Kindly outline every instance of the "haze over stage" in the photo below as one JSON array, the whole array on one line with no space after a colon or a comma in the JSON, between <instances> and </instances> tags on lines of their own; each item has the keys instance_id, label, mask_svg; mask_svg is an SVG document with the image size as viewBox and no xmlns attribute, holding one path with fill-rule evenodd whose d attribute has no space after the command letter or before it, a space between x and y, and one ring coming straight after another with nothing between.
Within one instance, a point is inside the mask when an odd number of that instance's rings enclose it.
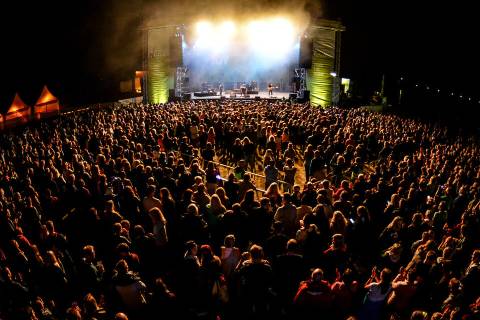
<instances>
[{"instance_id":1,"label":"haze over stage","mask_svg":"<svg viewBox=\"0 0 480 320\"><path fill-rule=\"evenodd\" d=\"M267 83L283 84L282 91L290 91L290 84L294 65L298 62L299 50L299 43L301 28L285 17L272 17L268 18L239 21L226 20L222 21L214 21L202 20L191 26L187 26L183 43L183 52L184 64L189 70L189 86L192 91L200 91L203 83L212 83L245 82L256 81L264 86L259 90L266 90Z\"/></svg>"}]
</instances>

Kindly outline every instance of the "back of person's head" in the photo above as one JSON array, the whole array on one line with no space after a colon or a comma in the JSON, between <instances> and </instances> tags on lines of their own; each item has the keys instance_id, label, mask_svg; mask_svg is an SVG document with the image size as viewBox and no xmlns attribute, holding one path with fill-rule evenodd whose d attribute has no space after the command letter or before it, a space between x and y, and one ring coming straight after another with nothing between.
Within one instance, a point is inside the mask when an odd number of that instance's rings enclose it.
<instances>
[{"instance_id":1,"label":"back of person's head","mask_svg":"<svg viewBox=\"0 0 480 320\"><path fill-rule=\"evenodd\" d=\"M244 199L244 201L248 203L252 203L254 201L255 197L255 191L253 189L249 189L245 194Z\"/></svg>"},{"instance_id":2,"label":"back of person's head","mask_svg":"<svg viewBox=\"0 0 480 320\"><path fill-rule=\"evenodd\" d=\"M428 319L428 313L426 311L422 311L416 310L417 311L413 311L411 315L410 320L424 320Z\"/></svg>"},{"instance_id":3,"label":"back of person's head","mask_svg":"<svg viewBox=\"0 0 480 320\"><path fill-rule=\"evenodd\" d=\"M85 247L84 245L82 252L83 250L83 256L85 259L90 261L94 259L95 257L95 250L93 245L86 245Z\"/></svg>"},{"instance_id":4,"label":"back of person's head","mask_svg":"<svg viewBox=\"0 0 480 320\"><path fill-rule=\"evenodd\" d=\"M190 214L194 215L198 215L198 208L195 204L191 204L189 205L188 205L187 209L187 213Z\"/></svg>"},{"instance_id":5,"label":"back of person's head","mask_svg":"<svg viewBox=\"0 0 480 320\"><path fill-rule=\"evenodd\" d=\"M236 240L234 235L232 234L230 234L226 236L224 240L224 245L226 248L230 248L234 246Z\"/></svg>"},{"instance_id":6,"label":"back of person's head","mask_svg":"<svg viewBox=\"0 0 480 320\"><path fill-rule=\"evenodd\" d=\"M344 236L341 234L334 234L332 237L332 245L334 249L339 249L343 247L344 243Z\"/></svg>"},{"instance_id":7,"label":"back of person's head","mask_svg":"<svg viewBox=\"0 0 480 320\"><path fill-rule=\"evenodd\" d=\"M388 284L391 282L393 275L391 270L387 268L385 268L381 271L380 276L380 278L383 283Z\"/></svg>"},{"instance_id":8,"label":"back of person's head","mask_svg":"<svg viewBox=\"0 0 480 320\"><path fill-rule=\"evenodd\" d=\"M317 268L313 270L311 274L311 280L314 282L319 282L323 280L323 270L319 268Z\"/></svg>"},{"instance_id":9,"label":"back of person's head","mask_svg":"<svg viewBox=\"0 0 480 320\"><path fill-rule=\"evenodd\" d=\"M142 225L135 225L133 231L134 236L139 237L143 236L144 234L145 236L145 231Z\"/></svg>"},{"instance_id":10,"label":"back of person's head","mask_svg":"<svg viewBox=\"0 0 480 320\"><path fill-rule=\"evenodd\" d=\"M118 261L115 266L115 271L119 274L124 274L128 273L128 263L123 259L122 259Z\"/></svg>"},{"instance_id":11,"label":"back of person's head","mask_svg":"<svg viewBox=\"0 0 480 320\"><path fill-rule=\"evenodd\" d=\"M273 224L273 229L275 233L279 233L283 231L283 223L280 221L275 221Z\"/></svg>"},{"instance_id":12,"label":"back of person's head","mask_svg":"<svg viewBox=\"0 0 480 320\"><path fill-rule=\"evenodd\" d=\"M443 314L440 312L437 312L433 313L430 319L431 320L442 320L443 318Z\"/></svg>"},{"instance_id":13,"label":"back of person's head","mask_svg":"<svg viewBox=\"0 0 480 320\"><path fill-rule=\"evenodd\" d=\"M197 245L195 241L191 240L190 240L185 243L185 248L188 252L192 252L193 250L197 248Z\"/></svg>"},{"instance_id":14,"label":"back of person's head","mask_svg":"<svg viewBox=\"0 0 480 320\"><path fill-rule=\"evenodd\" d=\"M201 255L204 256L212 257L213 255L213 251L210 245L206 244L202 244L204 245L201 245L200 250L199 250Z\"/></svg>"},{"instance_id":15,"label":"back of person's head","mask_svg":"<svg viewBox=\"0 0 480 320\"><path fill-rule=\"evenodd\" d=\"M76 305L67 309L65 316L65 319L68 320L82 320L81 312L80 308Z\"/></svg>"},{"instance_id":16,"label":"back of person's head","mask_svg":"<svg viewBox=\"0 0 480 320\"><path fill-rule=\"evenodd\" d=\"M266 205L270 204L270 200L266 197L262 197L260 200L260 205L263 207L268 206Z\"/></svg>"},{"instance_id":17,"label":"back of person's head","mask_svg":"<svg viewBox=\"0 0 480 320\"><path fill-rule=\"evenodd\" d=\"M119 243L116 248L117 252L121 255L126 255L130 253L130 248L128 244L124 242L120 243Z\"/></svg>"},{"instance_id":18,"label":"back of person's head","mask_svg":"<svg viewBox=\"0 0 480 320\"><path fill-rule=\"evenodd\" d=\"M155 185L148 185L146 192L147 196L151 197L152 196L154 195L156 189Z\"/></svg>"},{"instance_id":19,"label":"back of person's head","mask_svg":"<svg viewBox=\"0 0 480 320\"><path fill-rule=\"evenodd\" d=\"M298 243L296 239L289 239L287 243L287 251L292 252L296 252L298 249Z\"/></svg>"},{"instance_id":20,"label":"back of person's head","mask_svg":"<svg viewBox=\"0 0 480 320\"><path fill-rule=\"evenodd\" d=\"M92 316L97 311L98 307L95 297L90 293L89 293L84 297L83 302L85 313L88 316Z\"/></svg>"},{"instance_id":21,"label":"back of person's head","mask_svg":"<svg viewBox=\"0 0 480 320\"><path fill-rule=\"evenodd\" d=\"M116 314L114 320L128 320L128 317L123 313L120 312Z\"/></svg>"},{"instance_id":22,"label":"back of person's head","mask_svg":"<svg viewBox=\"0 0 480 320\"><path fill-rule=\"evenodd\" d=\"M241 205L238 203L236 203L232 205L232 211L235 213L239 213L241 210Z\"/></svg>"},{"instance_id":23,"label":"back of person's head","mask_svg":"<svg viewBox=\"0 0 480 320\"><path fill-rule=\"evenodd\" d=\"M122 229L122 225L121 224L117 222L118 223L114 223L112 227L113 231L113 234L116 235L120 235Z\"/></svg>"},{"instance_id":24,"label":"back of person's head","mask_svg":"<svg viewBox=\"0 0 480 320\"><path fill-rule=\"evenodd\" d=\"M252 261L258 261L262 259L263 259L263 248L260 246L255 244L253 245L252 245L249 251L251 256Z\"/></svg>"}]
</instances>

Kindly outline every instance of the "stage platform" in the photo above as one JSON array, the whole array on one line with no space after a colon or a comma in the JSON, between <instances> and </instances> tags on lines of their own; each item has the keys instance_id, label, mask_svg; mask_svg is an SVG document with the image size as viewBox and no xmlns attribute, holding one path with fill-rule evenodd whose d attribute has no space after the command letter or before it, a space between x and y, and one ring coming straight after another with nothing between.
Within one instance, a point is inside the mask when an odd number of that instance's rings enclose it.
<instances>
[{"instance_id":1,"label":"stage platform","mask_svg":"<svg viewBox=\"0 0 480 320\"><path fill-rule=\"evenodd\" d=\"M227 93L223 93L222 96L223 99L240 100L255 100L258 96L260 99L264 99L279 100L284 99L288 100L290 93L288 92L274 92L272 96L269 96L268 91L261 91L257 94L251 94L246 96L242 96L238 94L234 95L227 91ZM203 96L199 97L191 93L191 100L217 100L222 99L220 95L207 96Z\"/></svg>"}]
</instances>

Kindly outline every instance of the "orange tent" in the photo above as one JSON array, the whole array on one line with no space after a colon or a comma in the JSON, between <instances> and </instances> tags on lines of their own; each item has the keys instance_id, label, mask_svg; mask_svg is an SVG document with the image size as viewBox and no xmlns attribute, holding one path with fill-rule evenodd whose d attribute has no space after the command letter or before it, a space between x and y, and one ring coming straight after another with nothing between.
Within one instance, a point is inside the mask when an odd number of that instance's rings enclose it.
<instances>
[{"instance_id":1,"label":"orange tent","mask_svg":"<svg viewBox=\"0 0 480 320\"><path fill-rule=\"evenodd\" d=\"M48 90L47 86L44 86L42 90L41 94L36 103L34 107L34 114L36 119L47 117L58 113L60 110L59 102L57 98Z\"/></svg>"},{"instance_id":2,"label":"orange tent","mask_svg":"<svg viewBox=\"0 0 480 320\"><path fill-rule=\"evenodd\" d=\"M13 101L10 107L5 115L5 126L8 126L22 124L29 122L31 114L31 108L24 103L17 93L16 94Z\"/></svg>"}]
</instances>

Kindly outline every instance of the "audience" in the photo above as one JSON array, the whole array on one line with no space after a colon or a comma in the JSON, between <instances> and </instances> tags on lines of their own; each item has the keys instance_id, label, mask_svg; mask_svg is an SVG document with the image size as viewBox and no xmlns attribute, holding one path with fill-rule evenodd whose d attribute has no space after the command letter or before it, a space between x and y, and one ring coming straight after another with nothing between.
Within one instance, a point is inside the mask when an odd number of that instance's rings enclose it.
<instances>
[{"instance_id":1,"label":"audience","mask_svg":"<svg viewBox=\"0 0 480 320\"><path fill-rule=\"evenodd\" d=\"M294 319L307 316L328 319L480 319L480 150L477 138L441 125L358 109L319 108L282 101L276 102L195 101L157 105L136 105L86 109L0 134L0 319L257 319L261 318Z\"/></svg>"}]
</instances>

